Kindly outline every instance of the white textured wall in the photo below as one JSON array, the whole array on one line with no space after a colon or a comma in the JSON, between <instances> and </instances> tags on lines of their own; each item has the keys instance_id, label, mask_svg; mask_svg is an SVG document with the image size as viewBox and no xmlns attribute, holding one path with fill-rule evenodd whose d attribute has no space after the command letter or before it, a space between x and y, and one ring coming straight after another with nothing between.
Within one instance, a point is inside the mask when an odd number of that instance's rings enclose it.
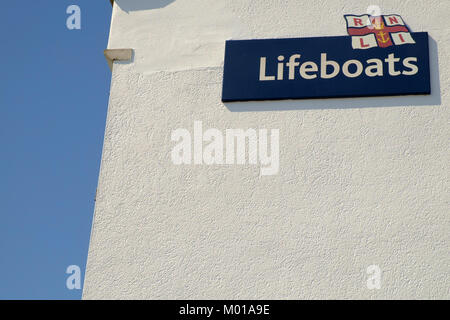
<instances>
[{"instance_id":1,"label":"white textured wall","mask_svg":"<svg viewBox=\"0 0 450 320\"><path fill-rule=\"evenodd\" d=\"M115 63L95 213L83 294L84 298L208 299L391 298L450 298L449 257L450 214L449 203L450 27L448 17L450 1L396 1L208 0L116 0L108 48L134 48L135 55L132 63ZM423 96L236 103L224 105L220 100L225 39L346 35L343 13L363 14L369 4L377 4L387 13L400 13L413 31L428 31L431 37L432 96ZM280 129L280 173L274 176L259 176L259 166L175 166L169 154L175 143L170 140L172 130L180 128L192 129L195 120L203 121L204 128L255 128ZM381 290L368 290L366 268L374 263L383 270Z\"/></svg>"}]
</instances>

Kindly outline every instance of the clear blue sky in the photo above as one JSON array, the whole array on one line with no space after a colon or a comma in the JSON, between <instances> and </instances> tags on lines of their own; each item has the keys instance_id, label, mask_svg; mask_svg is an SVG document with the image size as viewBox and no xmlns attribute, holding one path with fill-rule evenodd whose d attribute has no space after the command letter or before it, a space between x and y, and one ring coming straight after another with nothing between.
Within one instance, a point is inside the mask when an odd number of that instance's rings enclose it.
<instances>
[{"instance_id":1,"label":"clear blue sky","mask_svg":"<svg viewBox=\"0 0 450 320\"><path fill-rule=\"evenodd\" d=\"M1 67L0 92L0 299L81 299L81 290L67 290L65 283L67 265L80 265L84 277L101 155L110 84L110 73L102 52L107 46L111 13L111 7L108 0L48 0L34 1L8 0L2 2L0 25L0 63ZM66 8L72 4L80 5L83 29L70 31L66 27Z\"/></svg>"}]
</instances>

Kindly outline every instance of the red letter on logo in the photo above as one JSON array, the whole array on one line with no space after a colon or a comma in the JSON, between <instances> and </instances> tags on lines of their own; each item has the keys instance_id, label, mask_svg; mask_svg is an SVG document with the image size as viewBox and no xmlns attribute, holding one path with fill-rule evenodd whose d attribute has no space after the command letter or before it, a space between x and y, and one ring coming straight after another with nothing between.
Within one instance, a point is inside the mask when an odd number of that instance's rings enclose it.
<instances>
[{"instance_id":1,"label":"red letter on logo","mask_svg":"<svg viewBox=\"0 0 450 320\"><path fill-rule=\"evenodd\" d=\"M362 21L362 19L356 18L354 18L354 23L356 27L358 25L363 26Z\"/></svg>"},{"instance_id":2,"label":"red letter on logo","mask_svg":"<svg viewBox=\"0 0 450 320\"><path fill-rule=\"evenodd\" d=\"M362 48L370 47L369 46L369 44L365 44L363 38L360 38L360 43Z\"/></svg>"},{"instance_id":3,"label":"red letter on logo","mask_svg":"<svg viewBox=\"0 0 450 320\"><path fill-rule=\"evenodd\" d=\"M397 23L398 24L399 23L396 17L389 17L389 20L390 24Z\"/></svg>"}]
</instances>

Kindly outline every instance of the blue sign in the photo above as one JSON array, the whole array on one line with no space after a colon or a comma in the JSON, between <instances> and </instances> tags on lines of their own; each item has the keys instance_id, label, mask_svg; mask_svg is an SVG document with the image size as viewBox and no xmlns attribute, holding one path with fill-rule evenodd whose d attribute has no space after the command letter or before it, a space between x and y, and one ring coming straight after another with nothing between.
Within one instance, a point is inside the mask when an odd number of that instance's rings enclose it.
<instances>
[{"instance_id":1,"label":"blue sign","mask_svg":"<svg viewBox=\"0 0 450 320\"><path fill-rule=\"evenodd\" d=\"M429 60L428 33L422 32L408 34L401 33L390 35L401 44L387 47L369 46L371 38L358 37L356 42L349 36L282 39L242 40L231 40L226 42L222 102L260 100L299 99L379 96L425 94L431 94ZM361 47L354 50L355 44Z\"/></svg>"}]
</instances>

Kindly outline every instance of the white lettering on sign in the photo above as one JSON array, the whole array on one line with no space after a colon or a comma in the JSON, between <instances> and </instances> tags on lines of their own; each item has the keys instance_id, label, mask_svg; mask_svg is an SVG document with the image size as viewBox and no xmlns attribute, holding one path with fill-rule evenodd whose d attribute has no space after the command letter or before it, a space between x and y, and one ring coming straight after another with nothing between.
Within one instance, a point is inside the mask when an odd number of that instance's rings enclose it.
<instances>
[{"instance_id":1,"label":"white lettering on sign","mask_svg":"<svg viewBox=\"0 0 450 320\"><path fill-rule=\"evenodd\" d=\"M341 71L346 77L353 78L358 77L364 73L366 75L370 77L384 76L386 67L390 76L396 76L401 75L411 76L417 74L419 70L417 64L417 57L408 57L402 60L402 64L404 68L400 71L399 63L401 59L395 57L394 53L389 54L384 60L378 59L369 59L364 62L354 59L346 61L341 67L339 63L328 58L326 53L321 53L320 66L311 61L300 62L301 54L294 54L289 57L288 62L284 62L285 56L278 56L277 75L268 74L267 69L267 57L260 57L259 81L273 81L285 79L286 69L289 81L300 77L307 80L314 79L320 76L323 79L330 79L336 77ZM399 41L407 42L409 40L405 35L398 34Z\"/></svg>"}]
</instances>

